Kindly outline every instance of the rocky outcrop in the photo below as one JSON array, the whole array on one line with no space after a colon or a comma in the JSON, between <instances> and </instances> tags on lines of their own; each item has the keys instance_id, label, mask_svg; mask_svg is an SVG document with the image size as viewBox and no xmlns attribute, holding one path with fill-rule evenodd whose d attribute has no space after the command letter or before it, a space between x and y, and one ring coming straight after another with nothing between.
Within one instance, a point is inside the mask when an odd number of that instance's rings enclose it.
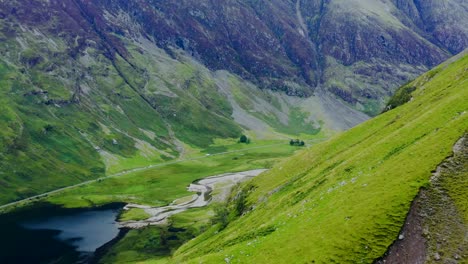
<instances>
[{"instance_id":1,"label":"rocky outcrop","mask_svg":"<svg viewBox=\"0 0 468 264\"><path fill-rule=\"evenodd\" d=\"M465 48L468 40L466 27L454 21L466 21L465 4L457 0L442 3L435 1L396 1L392 3L385 1L378 1L371 4L363 0L345 1L288 1L284 0L266 1L199 1L195 4L191 1L131 1L106 0L97 3L95 8L107 10L112 13L126 13L139 27L144 35L154 40L157 45L170 51L170 47L178 47L188 52L212 69L225 69L256 82L264 88L283 91L293 96L311 96L317 86L322 86L355 107L376 99L383 107L383 102L398 86ZM339 81L351 94L345 98L331 81ZM131 35L124 26L117 31Z\"/></svg>"}]
</instances>

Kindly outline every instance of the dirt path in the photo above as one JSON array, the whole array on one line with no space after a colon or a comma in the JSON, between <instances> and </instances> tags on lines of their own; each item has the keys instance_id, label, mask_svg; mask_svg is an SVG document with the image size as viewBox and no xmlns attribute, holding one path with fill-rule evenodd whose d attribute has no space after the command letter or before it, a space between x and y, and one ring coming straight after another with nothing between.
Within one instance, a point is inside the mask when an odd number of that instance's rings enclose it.
<instances>
[{"instance_id":1,"label":"dirt path","mask_svg":"<svg viewBox=\"0 0 468 264\"><path fill-rule=\"evenodd\" d=\"M152 225L158 225L165 224L168 218L173 215L187 210L191 208L195 208L204 207L214 200L220 201L226 199L232 187L238 183L252 178L267 170L265 169L258 169L249 171L233 173L229 173L208 177L190 184L187 188L189 192L195 192L198 194L193 196L191 200L180 204L175 203L177 200L168 206L158 207L144 206L146 205L129 204L124 207L124 211L133 208L143 209L146 213L150 215L149 219L138 221L131 221L121 222L118 224L122 227L137 229ZM215 190L220 192L213 194Z\"/></svg>"},{"instance_id":2,"label":"dirt path","mask_svg":"<svg viewBox=\"0 0 468 264\"><path fill-rule=\"evenodd\" d=\"M416 264L431 263L465 263L468 258L468 224L462 215L468 208L463 208L451 195L450 191L455 186L466 192L468 187L466 179L468 172L468 137L464 136L453 147L453 157L448 158L438 166L431 179L431 186L422 189L412 205L399 236L381 259L379 259L374 263L379 264L389 263L400 264L412 263Z\"/></svg>"}]
</instances>

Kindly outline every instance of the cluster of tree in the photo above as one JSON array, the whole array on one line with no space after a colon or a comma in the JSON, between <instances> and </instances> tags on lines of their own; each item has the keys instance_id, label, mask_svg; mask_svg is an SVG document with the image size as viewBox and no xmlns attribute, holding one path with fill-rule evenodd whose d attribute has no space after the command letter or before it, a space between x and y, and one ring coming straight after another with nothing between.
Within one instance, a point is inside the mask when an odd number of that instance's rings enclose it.
<instances>
[{"instance_id":1,"label":"cluster of tree","mask_svg":"<svg viewBox=\"0 0 468 264\"><path fill-rule=\"evenodd\" d=\"M305 146L305 142L301 140L297 139L293 140L292 138L290 141L290 145L293 146Z\"/></svg>"},{"instance_id":2,"label":"cluster of tree","mask_svg":"<svg viewBox=\"0 0 468 264\"><path fill-rule=\"evenodd\" d=\"M244 143L248 144L250 143L250 139L245 135L242 135L239 140L239 143Z\"/></svg>"}]
</instances>

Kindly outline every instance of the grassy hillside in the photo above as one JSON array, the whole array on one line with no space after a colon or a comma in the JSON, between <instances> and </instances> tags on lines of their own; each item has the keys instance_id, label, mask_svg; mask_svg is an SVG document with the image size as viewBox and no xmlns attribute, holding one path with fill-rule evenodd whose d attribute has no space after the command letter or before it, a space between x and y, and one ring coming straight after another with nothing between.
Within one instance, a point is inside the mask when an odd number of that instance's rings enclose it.
<instances>
[{"instance_id":1,"label":"grassy hillside","mask_svg":"<svg viewBox=\"0 0 468 264\"><path fill-rule=\"evenodd\" d=\"M235 197L245 197L240 192L247 193L241 216L231 221L224 229L218 224L181 247L171 259L155 260L149 262L228 263L371 263L383 254L397 237L410 206L421 187L428 186L432 170L447 157L451 155L454 143L468 131L468 56L464 56L458 60L447 65L442 65L409 84L417 89L412 92L410 101L324 143L315 146L279 164L272 169L239 188L238 193L233 193L232 209L236 203ZM462 195L467 190L453 189Z\"/></svg>"},{"instance_id":2,"label":"grassy hillside","mask_svg":"<svg viewBox=\"0 0 468 264\"><path fill-rule=\"evenodd\" d=\"M73 54L66 39L44 31L40 33L30 26L25 27L19 20L11 19L0 26L14 31L14 37L4 37L0 45L0 190L0 204L6 203L77 183L129 169L181 158L192 149L201 150L209 148L217 138L238 138L243 132L262 139L278 138L277 132L317 134L321 129L320 123L309 119L311 114L303 109L298 109L282 94L264 91L234 75L228 73L220 74L211 71L182 52L175 50L171 56L146 39L121 38L128 51L128 59L117 55L110 57L106 55L106 48L90 42L81 53ZM294 130L284 129L294 123ZM276 107L269 101L277 101ZM241 96L233 96L234 91Z\"/></svg>"}]
</instances>

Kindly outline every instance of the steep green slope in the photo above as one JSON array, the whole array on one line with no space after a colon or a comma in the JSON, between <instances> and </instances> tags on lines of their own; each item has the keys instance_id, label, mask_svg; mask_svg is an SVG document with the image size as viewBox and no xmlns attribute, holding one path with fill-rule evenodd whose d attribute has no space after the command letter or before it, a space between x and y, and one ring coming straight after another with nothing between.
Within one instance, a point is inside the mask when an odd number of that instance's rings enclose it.
<instances>
[{"instance_id":1,"label":"steep green slope","mask_svg":"<svg viewBox=\"0 0 468 264\"><path fill-rule=\"evenodd\" d=\"M428 186L431 173L452 151L452 146L468 130L468 54L453 63L442 65L414 81L411 85L416 88L410 101L326 142L311 148L280 164L240 188L238 193L234 193L231 208L235 206L237 197L245 197L240 192L247 193L246 203L240 217L229 223L225 229L216 226L181 247L170 262L213 263L370 263L382 255L397 237L412 201L421 187Z\"/></svg>"},{"instance_id":2,"label":"steep green slope","mask_svg":"<svg viewBox=\"0 0 468 264\"><path fill-rule=\"evenodd\" d=\"M29 196L45 190L88 179L97 177L105 172L105 165L100 159L99 155L89 143L81 137L78 130L70 128L74 126L86 125L86 120L77 121L74 125L70 124L71 119L67 116L77 110L76 106L71 106L60 114L66 117L62 118L68 122L57 122L55 115L60 113L53 111L45 104L40 105L29 96L23 96L19 87L28 85L27 81L5 64L0 64L0 92L1 96L0 125L0 187L2 194L0 198L0 202L10 201L19 197Z\"/></svg>"},{"instance_id":3,"label":"steep green slope","mask_svg":"<svg viewBox=\"0 0 468 264\"><path fill-rule=\"evenodd\" d=\"M387 251L383 257L376 262L376 264L391 263L420 263L425 260L425 263L464 263L468 255L468 241L465 236L468 232L468 201L467 197L468 183L468 133L453 146L453 155L444 160L433 173L428 187L422 188L413 203L401 231L402 239L398 239Z\"/></svg>"}]
</instances>

